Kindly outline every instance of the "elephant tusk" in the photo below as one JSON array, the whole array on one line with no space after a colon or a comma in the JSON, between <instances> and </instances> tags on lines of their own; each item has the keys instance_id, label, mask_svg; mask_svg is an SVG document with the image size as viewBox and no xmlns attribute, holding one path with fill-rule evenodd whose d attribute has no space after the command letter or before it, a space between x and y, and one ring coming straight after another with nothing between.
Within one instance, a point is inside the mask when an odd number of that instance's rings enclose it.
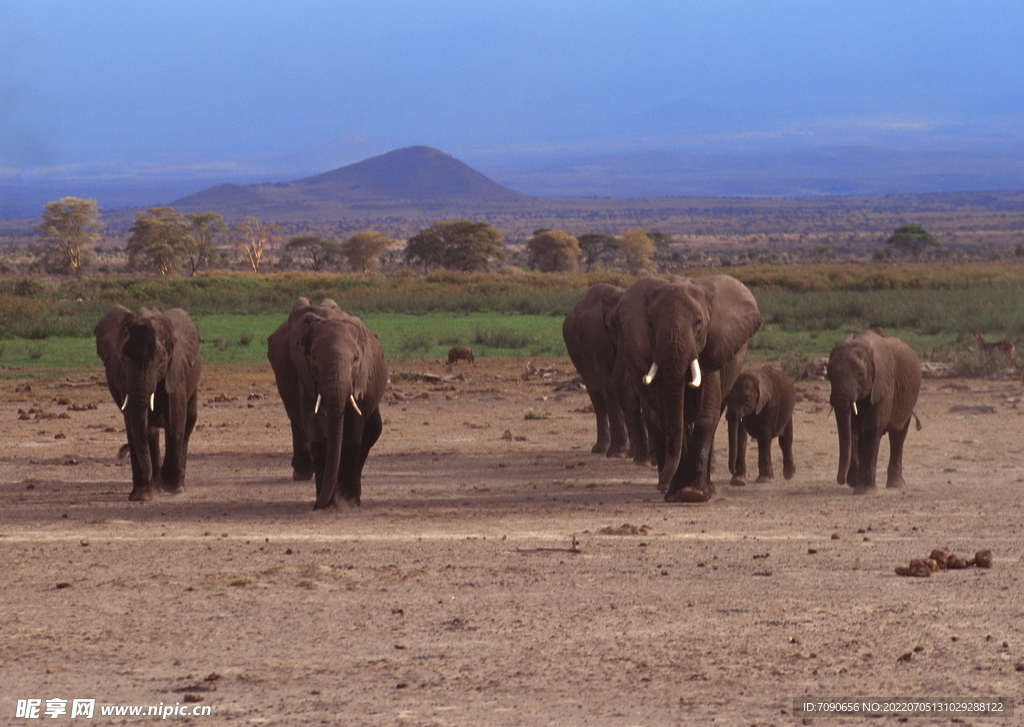
<instances>
[{"instance_id":1,"label":"elephant tusk","mask_svg":"<svg viewBox=\"0 0 1024 727\"><path fill-rule=\"evenodd\" d=\"M154 411L155 407L154 405L155 403L155 393L154 393L150 395L149 406L150 411Z\"/></svg>"},{"instance_id":2,"label":"elephant tusk","mask_svg":"<svg viewBox=\"0 0 1024 727\"><path fill-rule=\"evenodd\" d=\"M353 395L350 394L349 400L351 403L355 411L359 416L363 416L363 414L356 402Z\"/></svg>"},{"instance_id":3,"label":"elephant tusk","mask_svg":"<svg viewBox=\"0 0 1024 727\"><path fill-rule=\"evenodd\" d=\"M699 388L701 384L701 373L697 357L691 362L691 369L692 379L688 386L694 388Z\"/></svg>"},{"instance_id":4,"label":"elephant tusk","mask_svg":"<svg viewBox=\"0 0 1024 727\"><path fill-rule=\"evenodd\" d=\"M859 414L856 402L854 401L852 405L853 414L856 416L860 415Z\"/></svg>"},{"instance_id":5,"label":"elephant tusk","mask_svg":"<svg viewBox=\"0 0 1024 727\"><path fill-rule=\"evenodd\" d=\"M123 412L126 409L128 401L128 395L126 394L123 402L120 408Z\"/></svg>"},{"instance_id":6,"label":"elephant tusk","mask_svg":"<svg viewBox=\"0 0 1024 727\"><path fill-rule=\"evenodd\" d=\"M658 366L657 362L653 362L651 367L648 373L644 376L642 380L645 385L650 385L653 381L656 375L658 370Z\"/></svg>"},{"instance_id":7,"label":"elephant tusk","mask_svg":"<svg viewBox=\"0 0 1024 727\"><path fill-rule=\"evenodd\" d=\"M318 413L320 407L321 401L321 396L322 395L318 394L315 405L314 410L314 414Z\"/></svg>"}]
</instances>

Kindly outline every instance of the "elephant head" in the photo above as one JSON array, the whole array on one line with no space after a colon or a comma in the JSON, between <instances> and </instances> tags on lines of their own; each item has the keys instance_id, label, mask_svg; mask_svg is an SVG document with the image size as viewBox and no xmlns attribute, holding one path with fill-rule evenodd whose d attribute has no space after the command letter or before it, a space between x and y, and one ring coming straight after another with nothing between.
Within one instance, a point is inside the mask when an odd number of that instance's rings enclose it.
<instances>
[{"instance_id":1,"label":"elephant head","mask_svg":"<svg viewBox=\"0 0 1024 727\"><path fill-rule=\"evenodd\" d=\"M98 354L104 363L108 387L114 400L124 414L133 469L133 489L130 499L138 500L152 497L154 483L169 491L179 491L182 485L187 444L197 410L196 394L200 369L198 332L188 315L182 309L172 309L162 314L157 310L140 308L136 314L121 306L113 306L95 328ZM160 461L157 428L165 428L167 443L163 469Z\"/></svg>"},{"instance_id":2,"label":"elephant head","mask_svg":"<svg viewBox=\"0 0 1024 727\"><path fill-rule=\"evenodd\" d=\"M745 352L746 343L761 324L761 317L754 297L744 285L730 276L719 275L695 279L681 279L670 282L643 278L628 289L619 304L620 352L633 360L632 376L639 378L646 405L655 416L647 418L657 432L654 438L659 464L659 487L671 496L683 486L684 479L699 479L706 476L714 430L721 414L722 381L718 373L725 367L733 366ZM683 478L677 478L683 455L688 455L696 472L682 472ZM691 445L698 446L699 452L689 452Z\"/></svg>"},{"instance_id":3,"label":"elephant head","mask_svg":"<svg viewBox=\"0 0 1024 727\"><path fill-rule=\"evenodd\" d=\"M359 319L343 312L329 300L317 306L301 305L298 300L288 320L289 361L297 382L298 412L310 449L317 487L315 510L337 505L337 495L358 505L360 498L360 476L366 456L380 434L381 422L378 407L387 381L387 368L379 341Z\"/></svg>"}]
</instances>

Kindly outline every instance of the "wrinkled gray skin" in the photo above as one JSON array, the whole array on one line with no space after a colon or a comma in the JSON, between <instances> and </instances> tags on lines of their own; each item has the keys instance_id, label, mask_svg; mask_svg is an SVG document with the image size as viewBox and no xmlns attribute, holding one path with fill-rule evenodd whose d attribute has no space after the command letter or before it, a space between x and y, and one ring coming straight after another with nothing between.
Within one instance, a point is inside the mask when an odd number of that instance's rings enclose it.
<instances>
[{"instance_id":1,"label":"wrinkled gray skin","mask_svg":"<svg viewBox=\"0 0 1024 727\"><path fill-rule=\"evenodd\" d=\"M379 407L387 382L387 367L379 341L360 319L345 313L329 298L314 306L305 298L298 298L288 318L268 339L268 357L274 370L278 388L292 424L293 442L293 478L308 479L311 472L316 484L315 510L338 506L341 499L357 506L361 500L361 473L369 452L380 436L382 423Z\"/></svg>"},{"instance_id":2,"label":"wrinkled gray skin","mask_svg":"<svg viewBox=\"0 0 1024 727\"><path fill-rule=\"evenodd\" d=\"M568 353L585 386L593 407L596 421L597 439L591 452L606 454L610 457L628 456L630 451L630 438L627 434L624 412L614 391L615 385L612 379L616 357L611 318L624 292L623 288L601 283L590 286L563 321L562 333ZM646 461L646 436L643 442L643 456Z\"/></svg>"},{"instance_id":3,"label":"wrinkled gray skin","mask_svg":"<svg viewBox=\"0 0 1024 727\"><path fill-rule=\"evenodd\" d=\"M183 490L189 438L196 422L198 406L197 392L201 369L199 353L199 334L187 313L180 309L171 309L162 314L157 310L142 308L136 313L118 305L111 308L94 328L98 355L104 363L108 387L114 401L123 411L131 461L133 488L128 499L135 501L151 500L158 489L175 493ZM165 455L161 464L159 441L160 428L165 431Z\"/></svg>"},{"instance_id":4,"label":"wrinkled gray skin","mask_svg":"<svg viewBox=\"0 0 1024 727\"><path fill-rule=\"evenodd\" d=\"M714 492L710 477L710 460L715 432L724 406L724 392L729 391L742 368L748 341L762 323L754 296L741 282L729 276L718 275L692 279L681 278L670 282L648 278L636 281L623 295L617 307L617 354L614 379L624 382L620 394L629 419L641 418L647 426L659 469L659 486L668 501L706 502ZM693 387L692 361L699 360L701 383ZM646 383L654 363L658 366L656 374Z\"/></svg>"},{"instance_id":5,"label":"wrinkled gray skin","mask_svg":"<svg viewBox=\"0 0 1024 727\"><path fill-rule=\"evenodd\" d=\"M746 447L748 435L756 440L758 447L758 484L774 480L771 445L773 439L778 438L783 457L783 476L790 480L796 472L792 449L793 441L793 423L792 418L796 395L794 383L784 372L771 364L763 367L745 370L740 373L725 401L729 438L729 470L733 476L730 484L737 486L746 485Z\"/></svg>"},{"instance_id":6,"label":"wrinkled gray skin","mask_svg":"<svg viewBox=\"0 0 1024 727\"><path fill-rule=\"evenodd\" d=\"M903 487L902 460L903 448L921 385L920 362L915 352L901 340L869 331L848 337L835 346L830 355L827 372L831 385L830 401L835 413L839 438L839 465L837 477L838 484L848 483L858 494L876 488L876 470L880 441L883 434L889 434L890 456L887 472L886 487Z\"/></svg>"}]
</instances>

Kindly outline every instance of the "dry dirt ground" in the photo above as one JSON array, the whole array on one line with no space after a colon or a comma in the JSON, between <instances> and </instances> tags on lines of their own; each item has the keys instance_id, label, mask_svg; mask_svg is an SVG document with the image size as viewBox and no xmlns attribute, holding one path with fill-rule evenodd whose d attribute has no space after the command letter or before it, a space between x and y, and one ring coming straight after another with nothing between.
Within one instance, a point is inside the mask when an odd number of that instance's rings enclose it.
<instances>
[{"instance_id":1,"label":"dry dirt ground","mask_svg":"<svg viewBox=\"0 0 1024 727\"><path fill-rule=\"evenodd\" d=\"M803 382L795 420L798 473L793 480L736 488L719 474L717 495L706 505L665 504L655 490L654 470L590 454L594 430L583 391L556 392L550 379L521 380L524 360L478 359L459 383L418 382L410 373L446 374L439 361L394 362L382 437L367 463L362 507L313 513L313 484L290 480L288 425L267 366L206 368L184 495L129 503L130 467L115 458L124 437L121 416L102 384L100 367L29 380L12 371L0 384L0 724L66 724L477 725L878 724L1017 724L1018 715L981 716L968 712L839 717L794 712L795 701L986 702L998 697L1024 699L1024 459L1022 387L1016 382L927 380L918 407L925 428L907 437L906 489L859 496L834 483L837 442L826 382ZM939 572L928 578L897 577L893 569L939 546L965 556L991 548L993 567ZM94 718L16 719L20 699L97 699ZM100 705L209 705L210 717L102 717ZM552 360L555 381L571 378L567 360ZM717 443L724 464L724 427Z\"/></svg>"}]
</instances>

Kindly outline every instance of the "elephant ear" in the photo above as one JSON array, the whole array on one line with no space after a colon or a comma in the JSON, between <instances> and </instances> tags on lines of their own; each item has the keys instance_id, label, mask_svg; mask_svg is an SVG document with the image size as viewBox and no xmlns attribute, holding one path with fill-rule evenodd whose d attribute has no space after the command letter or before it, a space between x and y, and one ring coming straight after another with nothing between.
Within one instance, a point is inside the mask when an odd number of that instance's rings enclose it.
<instances>
[{"instance_id":1,"label":"elephant ear","mask_svg":"<svg viewBox=\"0 0 1024 727\"><path fill-rule=\"evenodd\" d=\"M762 320L755 298L747 287L733 277L724 274L694 279L693 283L706 291L708 302L709 318L706 344L700 355L701 365L709 370L717 370L733 359L742 347L759 328Z\"/></svg>"},{"instance_id":2,"label":"elephant ear","mask_svg":"<svg viewBox=\"0 0 1024 727\"><path fill-rule=\"evenodd\" d=\"M760 414L768 403L775 396L774 387L769 377L760 372L756 379L758 390L757 400L755 406L755 414Z\"/></svg>"},{"instance_id":3,"label":"elephant ear","mask_svg":"<svg viewBox=\"0 0 1024 727\"><path fill-rule=\"evenodd\" d=\"M122 325L126 318L132 315L131 311L120 305L114 305L95 326L94 331L96 342L97 353L109 371L110 366L120 367L119 360L121 346L123 346Z\"/></svg>"},{"instance_id":4,"label":"elephant ear","mask_svg":"<svg viewBox=\"0 0 1024 727\"><path fill-rule=\"evenodd\" d=\"M168 394L173 394L186 384L189 372L194 368L199 360L199 334L188 315L183 309L170 309L159 318L159 329L163 338L163 343L168 349L169 358L167 372L165 378L165 388Z\"/></svg>"}]
</instances>

